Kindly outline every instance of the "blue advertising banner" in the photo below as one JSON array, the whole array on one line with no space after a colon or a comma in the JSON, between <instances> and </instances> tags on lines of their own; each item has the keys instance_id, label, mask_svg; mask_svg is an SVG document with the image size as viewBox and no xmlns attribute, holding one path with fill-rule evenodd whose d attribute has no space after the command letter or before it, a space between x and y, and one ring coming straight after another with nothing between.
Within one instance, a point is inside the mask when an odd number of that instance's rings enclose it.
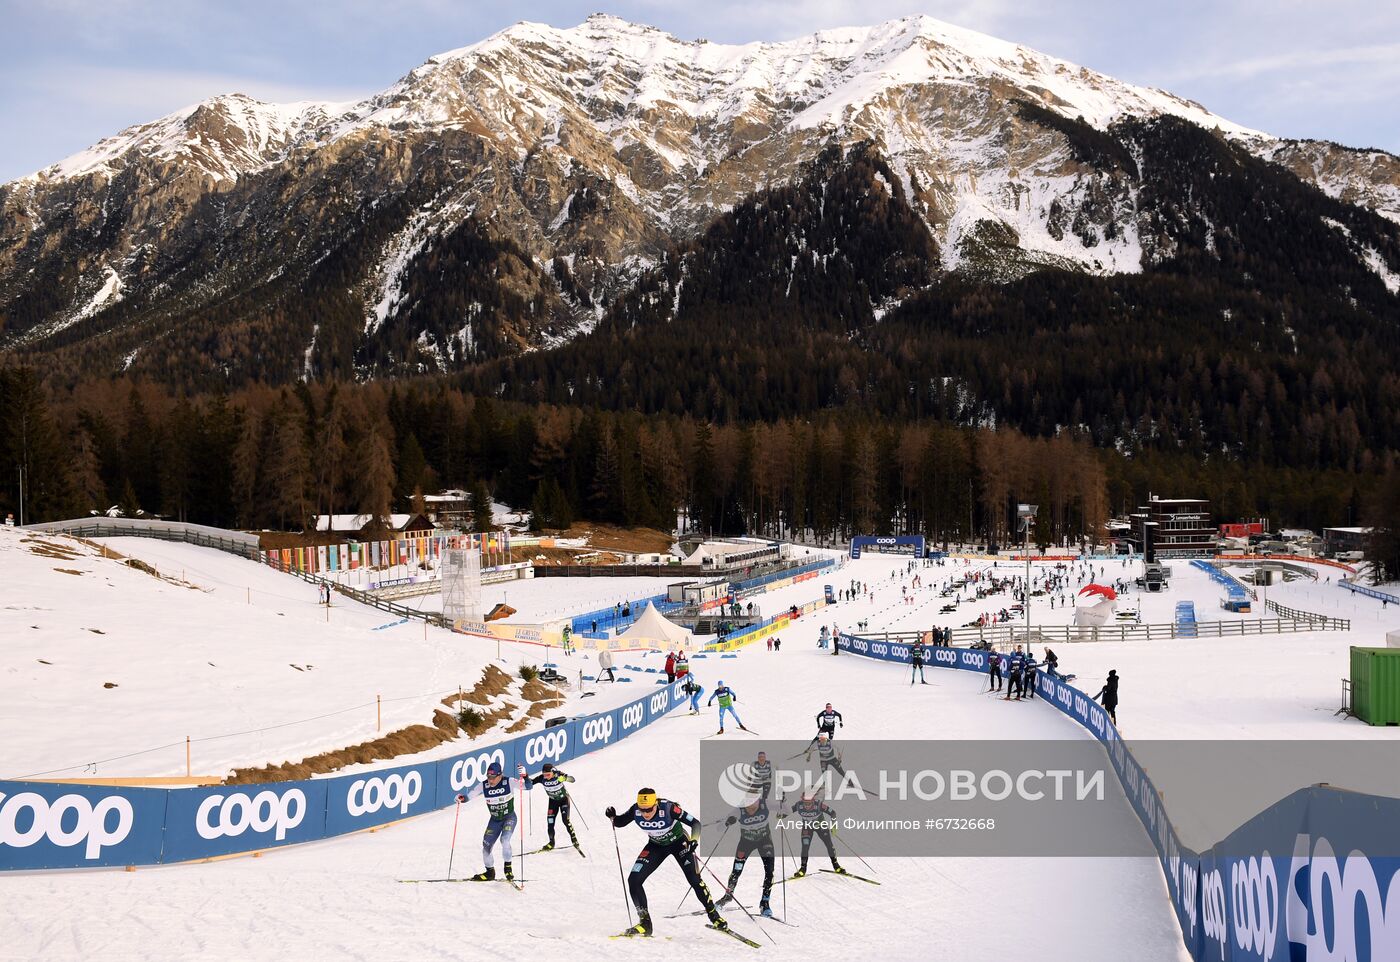
<instances>
[{"instance_id":1,"label":"blue advertising banner","mask_svg":"<svg viewBox=\"0 0 1400 962\"><path fill-rule=\"evenodd\" d=\"M522 765L533 776L547 761L558 765L611 744L662 717L685 699L678 682L619 707L435 762L325 779L194 789L150 789L0 781L0 871L13 870L151 864L194 860L298 843L356 831L453 805L458 794L474 795L492 761L513 779Z\"/></svg>"},{"instance_id":2,"label":"blue advertising banner","mask_svg":"<svg viewBox=\"0 0 1400 962\"><path fill-rule=\"evenodd\" d=\"M927 553L925 536L859 536L852 538L849 555L852 560L860 558L862 550L891 551L902 553L912 553L915 558L924 558Z\"/></svg>"},{"instance_id":3,"label":"blue advertising banner","mask_svg":"<svg viewBox=\"0 0 1400 962\"><path fill-rule=\"evenodd\" d=\"M168 791L161 789L138 789L22 782L0 782L0 867L12 870L147 864L160 860Z\"/></svg>"},{"instance_id":4,"label":"blue advertising banner","mask_svg":"<svg viewBox=\"0 0 1400 962\"><path fill-rule=\"evenodd\" d=\"M376 771L354 776L345 776L324 780L328 787L325 827L325 835L330 836L353 832L434 810L438 796L436 781L441 771L439 763L428 763L423 765Z\"/></svg>"},{"instance_id":5,"label":"blue advertising banner","mask_svg":"<svg viewBox=\"0 0 1400 962\"><path fill-rule=\"evenodd\" d=\"M325 837L327 801L330 780L309 780L271 784L170 790L162 862L187 861L314 840Z\"/></svg>"}]
</instances>

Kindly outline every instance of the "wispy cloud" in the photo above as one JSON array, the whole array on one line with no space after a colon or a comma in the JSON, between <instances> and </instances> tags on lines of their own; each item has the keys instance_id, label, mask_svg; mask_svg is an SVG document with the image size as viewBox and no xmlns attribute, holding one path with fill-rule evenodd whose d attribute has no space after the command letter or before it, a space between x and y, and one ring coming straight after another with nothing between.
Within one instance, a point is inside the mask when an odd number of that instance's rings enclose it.
<instances>
[{"instance_id":1,"label":"wispy cloud","mask_svg":"<svg viewBox=\"0 0 1400 962\"><path fill-rule=\"evenodd\" d=\"M220 94L240 93L259 100L282 103L310 100L346 101L359 99L373 92L372 88L350 87L309 83L289 83L232 73L148 68L71 66L49 70L38 76L20 81L33 93L62 100L80 101L90 106L113 108L122 112L139 111L151 119Z\"/></svg>"},{"instance_id":2,"label":"wispy cloud","mask_svg":"<svg viewBox=\"0 0 1400 962\"><path fill-rule=\"evenodd\" d=\"M1380 67L1386 76L1400 73L1400 43L1392 43L1319 50L1311 47L1272 55L1235 61L1201 63L1187 69L1173 72L1175 80L1220 79L1252 80L1265 75L1280 73L1316 72L1329 68Z\"/></svg>"}]
</instances>

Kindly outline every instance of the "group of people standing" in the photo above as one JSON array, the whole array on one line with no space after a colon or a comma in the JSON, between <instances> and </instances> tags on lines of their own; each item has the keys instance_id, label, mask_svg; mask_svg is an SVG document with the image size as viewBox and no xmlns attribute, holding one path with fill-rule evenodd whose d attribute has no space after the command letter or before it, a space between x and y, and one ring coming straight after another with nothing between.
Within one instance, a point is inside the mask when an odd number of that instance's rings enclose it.
<instances>
[{"instance_id":1,"label":"group of people standing","mask_svg":"<svg viewBox=\"0 0 1400 962\"><path fill-rule=\"evenodd\" d=\"M1035 689L1035 673L1038 667L1033 652L1027 651L1023 652L1023 646L1017 643L1013 652L1006 656L994 651L989 655L989 685L988 692L999 692L1003 690L1003 666L1005 669L1005 699L1033 698ZM1048 662L1051 653L1046 649Z\"/></svg>"},{"instance_id":2,"label":"group of people standing","mask_svg":"<svg viewBox=\"0 0 1400 962\"><path fill-rule=\"evenodd\" d=\"M989 680L988 693L1002 692L1005 679L1005 700L1034 699L1036 683L1036 672L1043 667L1048 677L1055 678L1073 679L1074 675L1061 675L1058 671L1059 659L1050 647L1044 648L1044 661L1038 664L1032 651L1022 651L1023 646L1018 644L1010 654L1004 655L994 651L989 653ZM1103 686L1092 698L1100 703L1113 721L1117 725L1116 710L1119 701L1118 692L1119 677L1116 670L1110 670Z\"/></svg>"}]
</instances>

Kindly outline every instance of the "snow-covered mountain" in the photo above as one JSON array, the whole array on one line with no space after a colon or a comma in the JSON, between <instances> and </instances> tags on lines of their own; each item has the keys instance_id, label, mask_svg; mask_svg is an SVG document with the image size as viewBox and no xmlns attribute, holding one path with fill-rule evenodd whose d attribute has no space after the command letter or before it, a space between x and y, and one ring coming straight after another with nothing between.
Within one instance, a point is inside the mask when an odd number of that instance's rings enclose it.
<instances>
[{"instance_id":1,"label":"snow-covered mountain","mask_svg":"<svg viewBox=\"0 0 1400 962\"><path fill-rule=\"evenodd\" d=\"M569 30L522 22L479 43L433 57L388 89L359 103L264 104L234 93L123 132L42 171L0 187L0 317L7 346L66 352L78 366L165 363L190 351L210 358L205 371L264 377L443 368L559 342L585 330L652 264L759 189L794 181L826 146L867 142L882 155L941 252L938 268L1004 279L1042 268L1131 273L1171 255L1141 209L1140 188L1152 171L1129 152L1114 162L1087 144L1082 130L1108 131L1121 119L1172 115L1199 125L1339 197L1400 222L1400 158L1318 142L1279 141L1163 91L1137 87L1030 49L923 17L813 34L787 42L728 45L682 40L653 28L598 14ZM987 266L987 237L995 237L1002 255ZM244 344L219 333L233 325Z\"/></svg>"}]
</instances>

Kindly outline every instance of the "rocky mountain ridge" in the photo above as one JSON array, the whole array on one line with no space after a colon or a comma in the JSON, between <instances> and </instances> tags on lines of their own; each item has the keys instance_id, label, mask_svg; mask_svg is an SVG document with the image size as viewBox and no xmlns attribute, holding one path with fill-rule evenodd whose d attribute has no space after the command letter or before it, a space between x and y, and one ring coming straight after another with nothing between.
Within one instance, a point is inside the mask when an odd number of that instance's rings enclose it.
<instances>
[{"instance_id":1,"label":"rocky mountain ridge","mask_svg":"<svg viewBox=\"0 0 1400 962\"><path fill-rule=\"evenodd\" d=\"M650 27L597 15L569 30L523 22L469 47L435 56L383 92L358 103L270 105L232 94L130 129L52 167L0 187L0 350L44 354L66 375L131 370L198 384L441 371L563 343L593 329L610 306L722 215L762 190L794 182L830 147L873 149L928 232L928 282L952 274L1000 284L1046 269L1110 275L1153 269L1177 255L1172 231L1161 228L1165 201L1152 192L1152 163L1108 133L1124 120L1165 115L1189 121L1341 199L1400 222L1400 158L1316 141L1282 141L1230 122L1185 99L1128 84L1017 45L921 17L815 34L783 43L725 45L681 40ZM1400 275L1383 243L1353 238L1356 257L1384 279Z\"/></svg>"}]
</instances>

